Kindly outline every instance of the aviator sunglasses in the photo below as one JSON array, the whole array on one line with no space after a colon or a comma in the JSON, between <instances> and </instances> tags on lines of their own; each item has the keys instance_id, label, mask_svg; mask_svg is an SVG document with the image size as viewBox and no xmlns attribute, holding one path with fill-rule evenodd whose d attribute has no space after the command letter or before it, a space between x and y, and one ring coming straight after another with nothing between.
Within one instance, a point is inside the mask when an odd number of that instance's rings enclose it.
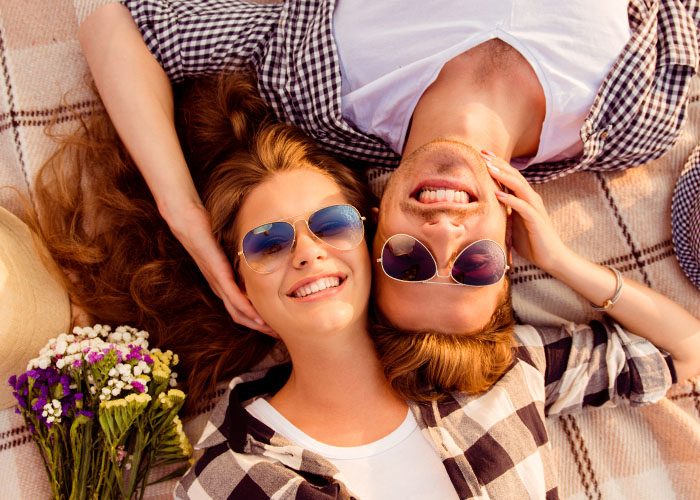
<instances>
[{"instance_id":1,"label":"aviator sunglasses","mask_svg":"<svg viewBox=\"0 0 700 500\"><path fill-rule=\"evenodd\" d=\"M446 283L429 281L436 277L444 277L438 273L437 263L433 255L424 244L412 236L404 234L396 234L387 239L382 248L381 257L377 259L386 275L395 280L408 282L479 287L495 284L501 280L509 268L503 248L495 241L488 239L483 239L475 241L466 246L457 256L452 265L450 276L455 283Z\"/></svg>"},{"instance_id":2,"label":"aviator sunglasses","mask_svg":"<svg viewBox=\"0 0 700 500\"><path fill-rule=\"evenodd\" d=\"M272 272L277 269L293 249L296 238L295 224L301 219L305 222L310 232L319 240L336 249L345 251L354 249L360 244L364 236L364 218L354 206L342 204L329 206L318 210L306 216L295 216L257 226L246 233L242 242L242 248L238 253L253 271L264 274Z\"/></svg>"}]
</instances>

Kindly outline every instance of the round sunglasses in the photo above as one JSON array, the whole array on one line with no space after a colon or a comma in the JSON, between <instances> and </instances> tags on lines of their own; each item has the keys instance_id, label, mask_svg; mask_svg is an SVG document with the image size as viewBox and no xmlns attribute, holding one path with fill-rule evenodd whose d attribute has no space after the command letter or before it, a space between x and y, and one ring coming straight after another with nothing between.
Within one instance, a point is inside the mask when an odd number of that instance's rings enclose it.
<instances>
[{"instance_id":1,"label":"round sunglasses","mask_svg":"<svg viewBox=\"0 0 700 500\"><path fill-rule=\"evenodd\" d=\"M260 225L247 232L243 238L241 250L237 253L253 271L264 274L273 272L280 266L291 252L294 246L296 238L295 224L301 220L305 222L309 230L317 239L334 248L345 251L354 249L360 244L364 237L364 218L353 205L332 205L315 211L311 214L286 218L281 220Z\"/></svg>"},{"instance_id":2,"label":"round sunglasses","mask_svg":"<svg viewBox=\"0 0 700 500\"><path fill-rule=\"evenodd\" d=\"M506 255L502 247L495 241L488 239L483 239L475 241L466 246L456 257L451 269L450 276L455 283L447 283L432 281L435 277L444 277L438 273L438 265L433 255L423 243L412 236L405 234L396 234L387 239L382 248L381 257L377 259L386 275L395 280L405 282L479 287L491 285L499 282L504 276L509 267L506 261Z\"/></svg>"}]
</instances>

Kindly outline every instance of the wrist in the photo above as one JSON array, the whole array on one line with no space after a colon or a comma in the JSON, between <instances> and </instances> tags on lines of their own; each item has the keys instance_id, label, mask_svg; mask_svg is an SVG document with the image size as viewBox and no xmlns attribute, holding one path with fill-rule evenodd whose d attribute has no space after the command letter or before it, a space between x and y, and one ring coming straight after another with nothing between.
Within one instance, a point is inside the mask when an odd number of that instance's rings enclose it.
<instances>
[{"instance_id":1,"label":"wrist","mask_svg":"<svg viewBox=\"0 0 700 500\"><path fill-rule=\"evenodd\" d=\"M537 266L544 270L544 271L559 279L565 275L569 269L576 265L576 261L580 258L577 254L562 242L557 248L549 252L546 260Z\"/></svg>"},{"instance_id":2,"label":"wrist","mask_svg":"<svg viewBox=\"0 0 700 500\"><path fill-rule=\"evenodd\" d=\"M204 212L205 209L200 198L195 194L194 196L190 195L175 197L171 196L160 200L156 200L158 211L165 221L170 225L175 224L187 216L188 214Z\"/></svg>"}]
</instances>

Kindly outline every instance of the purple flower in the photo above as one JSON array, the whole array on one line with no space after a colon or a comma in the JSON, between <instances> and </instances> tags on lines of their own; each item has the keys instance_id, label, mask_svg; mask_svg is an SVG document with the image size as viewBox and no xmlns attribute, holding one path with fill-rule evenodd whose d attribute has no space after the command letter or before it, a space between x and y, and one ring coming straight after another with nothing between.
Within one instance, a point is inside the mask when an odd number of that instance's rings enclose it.
<instances>
[{"instance_id":1,"label":"purple flower","mask_svg":"<svg viewBox=\"0 0 700 500\"><path fill-rule=\"evenodd\" d=\"M72 365L74 368L78 368L82 366L82 360L78 359L73 361Z\"/></svg>"},{"instance_id":2,"label":"purple flower","mask_svg":"<svg viewBox=\"0 0 700 500\"><path fill-rule=\"evenodd\" d=\"M133 380L131 383L132 387L138 392L140 393L144 393L146 389L144 385L144 384L137 380Z\"/></svg>"},{"instance_id":3,"label":"purple flower","mask_svg":"<svg viewBox=\"0 0 700 500\"><path fill-rule=\"evenodd\" d=\"M88 353L86 357L89 364L92 365L96 364L104 358L105 354L101 352L97 352L93 351Z\"/></svg>"}]
</instances>

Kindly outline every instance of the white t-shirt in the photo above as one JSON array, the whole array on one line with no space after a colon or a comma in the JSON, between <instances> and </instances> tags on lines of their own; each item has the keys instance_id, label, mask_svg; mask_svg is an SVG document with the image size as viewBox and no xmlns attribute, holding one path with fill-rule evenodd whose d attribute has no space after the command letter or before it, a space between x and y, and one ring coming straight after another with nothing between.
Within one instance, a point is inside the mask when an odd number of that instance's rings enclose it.
<instances>
[{"instance_id":1,"label":"white t-shirt","mask_svg":"<svg viewBox=\"0 0 700 500\"><path fill-rule=\"evenodd\" d=\"M410 409L403 423L395 430L386 436L376 441L365 445L348 447L340 447L324 444L310 437L291 423L262 397L245 407L249 413L275 431L302 447L326 458L338 468L340 475L336 477L345 484L353 494L364 500L391 500L457 499L457 495L446 471L437 453L421 432Z\"/></svg>"},{"instance_id":2,"label":"white t-shirt","mask_svg":"<svg viewBox=\"0 0 700 500\"><path fill-rule=\"evenodd\" d=\"M338 0L333 20L334 35L341 64L342 84L341 104L343 116L361 130L381 138L398 153L402 151L409 122L417 102L428 86L436 79L444 64L458 55L490 39L499 38L513 47L529 62L541 83L546 100L546 112L537 155L521 165L572 157L583 151L579 133L600 85L631 36L628 20L627 0L440 0L436 1L374 0Z\"/></svg>"}]
</instances>

